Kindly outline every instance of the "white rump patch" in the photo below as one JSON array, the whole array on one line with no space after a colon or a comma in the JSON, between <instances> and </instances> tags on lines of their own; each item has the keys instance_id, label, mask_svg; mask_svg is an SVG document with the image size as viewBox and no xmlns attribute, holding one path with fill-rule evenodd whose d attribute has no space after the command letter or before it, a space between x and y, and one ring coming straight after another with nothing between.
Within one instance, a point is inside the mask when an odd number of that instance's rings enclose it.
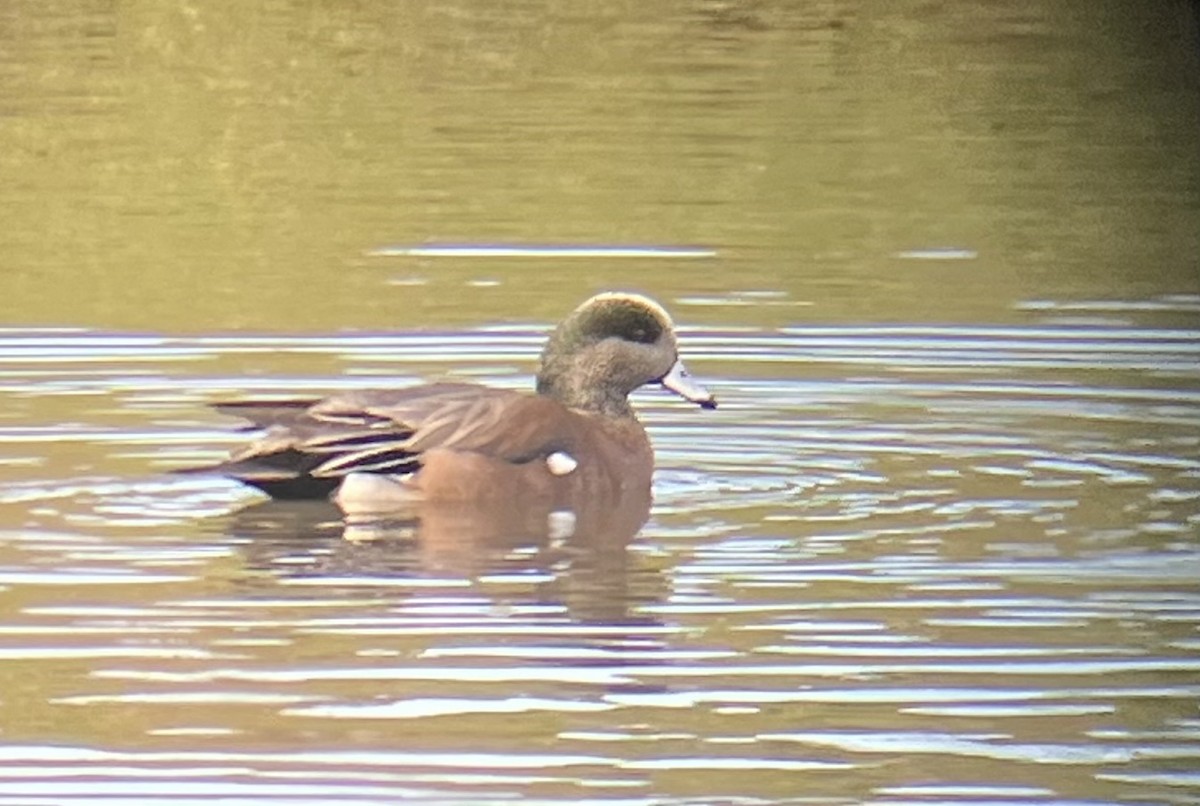
<instances>
[{"instance_id":1,"label":"white rump patch","mask_svg":"<svg viewBox=\"0 0 1200 806\"><path fill-rule=\"evenodd\" d=\"M350 473L344 478L333 499L349 520L376 520L380 514L410 506L416 500L413 489L396 477L370 473Z\"/></svg>"},{"instance_id":2,"label":"white rump patch","mask_svg":"<svg viewBox=\"0 0 1200 806\"><path fill-rule=\"evenodd\" d=\"M547 456L546 461L547 467L552 474L556 476L564 476L569 474L575 470L578 466L578 462L570 455L561 451L557 451Z\"/></svg>"}]
</instances>

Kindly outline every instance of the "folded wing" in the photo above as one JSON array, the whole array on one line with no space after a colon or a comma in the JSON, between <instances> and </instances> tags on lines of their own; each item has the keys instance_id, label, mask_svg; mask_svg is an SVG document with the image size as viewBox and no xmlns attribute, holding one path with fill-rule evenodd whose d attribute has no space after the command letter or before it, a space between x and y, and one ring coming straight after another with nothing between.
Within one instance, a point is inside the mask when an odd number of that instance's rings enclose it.
<instances>
[{"instance_id":1,"label":"folded wing","mask_svg":"<svg viewBox=\"0 0 1200 806\"><path fill-rule=\"evenodd\" d=\"M321 400L277 401L218 404L217 410L247 419L262 435L223 463L203 470L227 474L280 499L320 498L328 496L348 473L375 473L404 477L419 471L425 451L439 449L473 452L516 464L527 462L570 448L561 437L574 431L568 420L579 416L549 398L467 384L444 383L399 390L353 392Z\"/></svg>"}]
</instances>

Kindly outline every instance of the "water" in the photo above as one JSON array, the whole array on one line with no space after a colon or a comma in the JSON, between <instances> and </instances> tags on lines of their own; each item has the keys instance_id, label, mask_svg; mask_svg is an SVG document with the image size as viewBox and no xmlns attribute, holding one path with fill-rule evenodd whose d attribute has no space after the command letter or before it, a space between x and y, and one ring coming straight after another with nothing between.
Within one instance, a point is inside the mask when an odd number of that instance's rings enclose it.
<instances>
[{"instance_id":1,"label":"water","mask_svg":"<svg viewBox=\"0 0 1200 806\"><path fill-rule=\"evenodd\" d=\"M1200 804L1200 271L1200 106L1191 11L1183 4L1046 9L1035 3L816 7L710 2L558 7L516 3L320 9L294 4L164 9L18 2L0 13L0 167L0 305L0 806L214 801L233 804L449 803ZM644 288L675 313L688 366L720 397L721 409L704 412L650 389L635 396L659 457L650 517L549 532L458 521L348 529L330 506L273 506L231 482L170 472L217 458L243 438L207 404L232 397L298 395L448 377L526 389L548 326L592 291Z\"/></svg>"},{"instance_id":2,"label":"water","mask_svg":"<svg viewBox=\"0 0 1200 806\"><path fill-rule=\"evenodd\" d=\"M690 360L707 369L723 408L702 414L649 391L638 396L661 463L653 520L629 542L519 541L508 535L402 532L354 540L329 507L266 506L226 481L166 476L159 471L215 455L231 438L199 405L240 387L239 367L270 351L331 359L346 372L261 378L250 388L265 395L359 383L382 371L419 374L433 360L495 385L514 385L543 333L511 329L442 335L434 351L425 335L165 338L9 332L0 341L9 411L35 400L71 426L5 425L4 539L6 724L0 803L70 802L179 793L249 802L533 799L547 802L813 798L827 802L1082 802L1195 793L1198 682L1200 409L1195 333L1166 328L1025 326L1021 328L828 327L762 331L684 330Z\"/></svg>"}]
</instances>

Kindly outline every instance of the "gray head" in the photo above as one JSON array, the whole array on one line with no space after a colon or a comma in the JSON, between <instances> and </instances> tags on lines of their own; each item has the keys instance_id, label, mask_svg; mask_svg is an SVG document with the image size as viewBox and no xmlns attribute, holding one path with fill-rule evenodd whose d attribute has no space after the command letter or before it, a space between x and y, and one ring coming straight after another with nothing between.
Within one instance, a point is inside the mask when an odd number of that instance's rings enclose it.
<instances>
[{"instance_id":1,"label":"gray head","mask_svg":"<svg viewBox=\"0 0 1200 806\"><path fill-rule=\"evenodd\" d=\"M691 381L679 359L672 321L664 309L654 301L639 295L623 293L604 293L587 300L554 329L542 354L537 383L537 392L553 397L569 406L596 411L611 416L633 416L626 396L636 388L651 383L659 383L683 397L706 408L715 408L716 401L708 391Z\"/></svg>"}]
</instances>

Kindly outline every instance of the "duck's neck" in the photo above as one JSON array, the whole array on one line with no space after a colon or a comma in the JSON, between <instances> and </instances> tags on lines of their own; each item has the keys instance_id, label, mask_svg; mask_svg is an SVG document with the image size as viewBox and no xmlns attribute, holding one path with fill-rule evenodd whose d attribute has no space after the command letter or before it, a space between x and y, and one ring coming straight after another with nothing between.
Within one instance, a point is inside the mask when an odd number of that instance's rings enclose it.
<instances>
[{"instance_id":1,"label":"duck's neck","mask_svg":"<svg viewBox=\"0 0 1200 806\"><path fill-rule=\"evenodd\" d=\"M613 418L635 418L634 412L628 401L627 395L611 387L595 384L593 379L567 373L549 377L544 372L538 376L537 393L556 400L568 407L596 413Z\"/></svg>"}]
</instances>

